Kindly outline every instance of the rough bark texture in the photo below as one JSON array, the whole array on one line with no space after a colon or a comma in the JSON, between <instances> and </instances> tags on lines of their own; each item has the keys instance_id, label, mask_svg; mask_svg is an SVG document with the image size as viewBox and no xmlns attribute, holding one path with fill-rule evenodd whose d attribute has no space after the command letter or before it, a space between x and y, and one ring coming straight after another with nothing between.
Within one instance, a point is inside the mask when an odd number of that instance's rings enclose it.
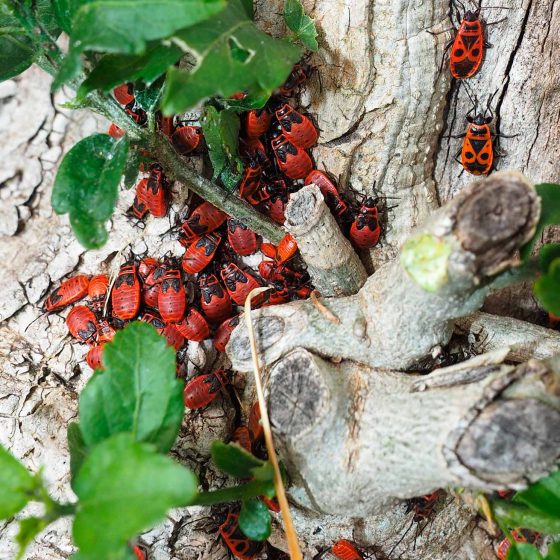
<instances>
[{"instance_id":1,"label":"rough bark texture","mask_svg":"<svg viewBox=\"0 0 560 560\"><path fill-rule=\"evenodd\" d=\"M437 73L448 34L432 37L425 31L449 29L447 1L409 2L402 0L304 0L305 8L319 24L321 51L313 60L319 69L302 99L318 120L322 135L314 154L318 165L341 177L341 185L369 193L375 180L380 194L399 197L398 204L385 218L384 243L362 256L369 271L395 257L404 238L442 202L461 190L470 179L452 159L460 141L446 136L463 132L469 102L465 90L450 82L447 72ZM46 77L34 68L20 79L0 84L0 130L2 134L0 180L0 282L1 358L0 389L0 441L35 470L42 463L55 496L69 497L65 426L76 413L76 395L89 375L83 363L84 348L67 340L63 319L55 315L40 320L24 331L38 313L37 303L55 281L75 271L96 272L113 265L116 252L132 244L135 251L159 255L168 250L178 251L165 220L151 220L141 232L121 217L133 194L123 192L108 245L104 250L85 253L72 236L66 218L53 217L49 200L54 170L61 157L78 138L106 127L90 115L53 109ZM489 30L490 48L482 72L469 83L482 99L499 88L496 98L499 131L521 136L501 142L508 154L498 162L498 169L520 169L534 182L558 179L556 171L560 146L558 135L560 6L553 0L511 0L508 10L487 10L487 20L509 19ZM430 560L485 560L494 558L491 541L470 510L448 496L425 527L414 527L402 504L363 521L296 511L296 521L307 559L339 537L353 538L380 560L404 537L389 557ZM156 560L228 557L214 532L205 533L194 520L207 512L173 512L166 523L144 537ZM504 290L487 301L485 310L533 320L538 311L527 287ZM60 522L43 534L26 557L36 560L67 558L71 552L67 523ZM257 1L257 13L266 29L278 30L282 1ZM196 450L187 448L190 441L188 421L177 454L208 473L208 479L221 483ZM12 559L16 523L0 524L0 560ZM223 413L220 407L211 414L218 435L227 431L218 418ZM357 336L363 336L365 325L356 320ZM552 333L547 333L551 348L555 347Z\"/></svg>"}]
</instances>

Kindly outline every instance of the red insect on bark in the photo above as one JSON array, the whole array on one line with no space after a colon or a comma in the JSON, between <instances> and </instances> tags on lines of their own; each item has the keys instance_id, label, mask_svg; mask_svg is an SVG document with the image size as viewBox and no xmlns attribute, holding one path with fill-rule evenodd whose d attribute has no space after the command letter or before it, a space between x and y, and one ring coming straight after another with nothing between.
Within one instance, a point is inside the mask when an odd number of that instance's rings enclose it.
<instances>
[{"instance_id":1,"label":"red insect on bark","mask_svg":"<svg viewBox=\"0 0 560 560\"><path fill-rule=\"evenodd\" d=\"M230 296L218 279L214 274L200 276L199 283L201 294L201 307L205 314L211 322L218 323L223 321L232 315L233 311Z\"/></svg>"},{"instance_id":2,"label":"red insect on bark","mask_svg":"<svg viewBox=\"0 0 560 560\"><path fill-rule=\"evenodd\" d=\"M148 210L156 217L160 218L165 216L168 210L167 195L168 184L162 169L158 164L154 164L151 168L149 177L146 184L145 200Z\"/></svg>"},{"instance_id":3,"label":"red insect on bark","mask_svg":"<svg viewBox=\"0 0 560 560\"><path fill-rule=\"evenodd\" d=\"M461 19L458 13L457 16L460 23L455 37L451 45L450 64L450 70L453 77L460 79L465 79L474 76L479 70L482 64L484 57L484 48L490 46L484 41L485 23L480 17L480 9L474 11L466 11Z\"/></svg>"},{"instance_id":4,"label":"red insect on bark","mask_svg":"<svg viewBox=\"0 0 560 560\"><path fill-rule=\"evenodd\" d=\"M247 427L243 426L239 426L234 432L232 436L232 441L238 444L251 454L252 451L252 445L250 433Z\"/></svg>"},{"instance_id":5,"label":"red insect on bark","mask_svg":"<svg viewBox=\"0 0 560 560\"><path fill-rule=\"evenodd\" d=\"M62 282L62 283L45 301L42 308L44 312L51 312L62 308L72 303L81 299L87 295L90 281L88 276L84 275L77 275Z\"/></svg>"},{"instance_id":6,"label":"red insect on bark","mask_svg":"<svg viewBox=\"0 0 560 560\"><path fill-rule=\"evenodd\" d=\"M228 218L227 222L228 226L228 240L233 250L240 256L247 256L253 254L258 250L259 244L257 235L239 220L232 218Z\"/></svg>"},{"instance_id":7,"label":"red insect on bark","mask_svg":"<svg viewBox=\"0 0 560 560\"><path fill-rule=\"evenodd\" d=\"M288 203L280 197L275 197L274 200L270 200L264 203L263 208L264 213L273 220L277 223L284 224L285 220L285 210Z\"/></svg>"},{"instance_id":8,"label":"red insect on bark","mask_svg":"<svg viewBox=\"0 0 560 560\"><path fill-rule=\"evenodd\" d=\"M266 292L266 300L263 306L268 306L277 305L289 302L291 299L291 293L289 289L285 288L278 289L274 289Z\"/></svg>"},{"instance_id":9,"label":"red insect on bark","mask_svg":"<svg viewBox=\"0 0 560 560\"><path fill-rule=\"evenodd\" d=\"M240 139L239 147L241 156L247 160L254 161L266 167L270 166L270 162L264 145L259 138L254 137L250 137L245 139Z\"/></svg>"},{"instance_id":10,"label":"red insect on bark","mask_svg":"<svg viewBox=\"0 0 560 560\"><path fill-rule=\"evenodd\" d=\"M145 305L150 308L154 309L158 309L158 303L161 284L162 283L158 283L151 286L145 285L142 288L142 300Z\"/></svg>"},{"instance_id":11,"label":"red insect on bark","mask_svg":"<svg viewBox=\"0 0 560 560\"><path fill-rule=\"evenodd\" d=\"M281 508L277 498L272 498L272 499L265 496L260 496L260 500L266 505L269 510L278 513L281 511Z\"/></svg>"},{"instance_id":12,"label":"red insect on bark","mask_svg":"<svg viewBox=\"0 0 560 560\"><path fill-rule=\"evenodd\" d=\"M496 550L496 553L499 560L505 560L507 556L511 544L508 538L506 536L499 544ZM518 530L512 530L510 534L514 539L517 542L523 543L527 541L526 537L522 534L520 529Z\"/></svg>"},{"instance_id":13,"label":"red insect on bark","mask_svg":"<svg viewBox=\"0 0 560 560\"><path fill-rule=\"evenodd\" d=\"M186 155L192 152L198 148L202 139L202 127L185 125L186 126L178 126L172 135L172 141L178 152L183 155Z\"/></svg>"},{"instance_id":14,"label":"red insect on bark","mask_svg":"<svg viewBox=\"0 0 560 560\"><path fill-rule=\"evenodd\" d=\"M107 319L103 319L97 322L97 341L99 344L112 341L116 333L115 328L111 325Z\"/></svg>"},{"instance_id":15,"label":"red insect on bark","mask_svg":"<svg viewBox=\"0 0 560 560\"><path fill-rule=\"evenodd\" d=\"M84 305L80 305L74 307L69 313L66 318L66 324L72 336L84 343L93 344L97 334L96 319L95 315L91 309Z\"/></svg>"},{"instance_id":16,"label":"red insect on bark","mask_svg":"<svg viewBox=\"0 0 560 560\"><path fill-rule=\"evenodd\" d=\"M191 341L199 342L210 337L210 329L208 323L203 315L198 310L191 306L184 319L174 325L184 338Z\"/></svg>"},{"instance_id":17,"label":"red insect on bark","mask_svg":"<svg viewBox=\"0 0 560 560\"><path fill-rule=\"evenodd\" d=\"M151 270L147 276L144 282L146 286L153 286L161 283L163 279L165 273L169 267L167 263L159 263L156 267Z\"/></svg>"},{"instance_id":18,"label":"red insect on bark","mask_svg":"<svg viewBox=\"0 0 560 560\"><path fill-rule=\"evenodd\" d=\"M245 170L239 186L239 190L241 198L247 199L251 196L258 190L261 183L262 172L262 168L260 164L254 160L251 160Z\"/></svg>"},{"instance_id":19,"label":"red insect on bark","mask_svg":"<svg viewBox=\"0 0 560 560\"><path fill-rule=\"evenodd\" d=\"M274 259L276 259L277 255L277 250L276 246L270 243L262 243L260 249L263 254L268 257Z\"/></svg>"},{"instance_id":20,"label":"red insect on bark","mask_svg":"<svg viewBox=\"0 0 560 560\"><path fill-rule=\"evenodd\" d=\"M139 280L136 273L136 265L123 265L120 269L111 293L111 299L113 315L120 319L125 320L132 319L137 315L141 301L141 288Z\"/></svg>"},{"instance_id":21,"label":"red insect on bark","mask_svg":"<svg viewBox=\"0 0 560 560\"><path fill-rule=\"evenodd\" d=\"M223 224L227 218L227 214L217 208L208 202L203 202L194 210L186 221L181 225L182 235L187 242L190 243L204 234L212 232Z\"/></svg>"},{"instance_id":22,"label":"red insect on bark","mask_svg":"<svg viewBox=\"0 0 560 560\"><path fill-rule=\"evenodd\" d=\"M286 234L279 243L277 247L276 261L278 264L282 264L286 262L294 256L298 249L297 243L294 239L290 234Z\"/></svg>"},{"instance_id":23,"label":"red insect on bark","mask_svg":"<svg viewBox=\"0 0 560 560\"><path fill-rule=\"evenodd\" d=\"M311 171L313 167L312 160L305 150L290 142L281 132L276 132L271 141L271 145L274 152L277 164L279 168L288 178L296 180L305 178Z\"/></svg>"},{"instance_id":24,"label":"red insect on bark","mask_svg":"<svg viewBox=\"0 0 560 560\"><path fill-rule=\"evenodd\" d=\"M263 428L261 422L261 418L260 407L258 401L255 401L253 404L249 413L248 422L248 428L250 432L253 441L259 441L264 435Z\"/></svg>"},{"instance_id":25,"label":"red insect on bark","mask_svg":"<svg viewBox=\"0 0 560 560\"><path fill-rule=\"evenodd\" d=\"M274 271L276 264L272 261L268 260L264 260L259 263L258 268L259 275L266 281L270 280Z\"/></svg>"},{"instance_id":26,"label":"red insect on bark","mask_svg":"<svg viewBox=\"0 0 560 560\"><path fill-rule=\"evenodd\" d=\"M312 170L305 179L305 185L314 184L319 187L327 205L336 219L340 222L346 222L351 220L351 210L349 206L344 200L340 194L336 186L326 174L318 170Z\"/></svg>"},{"instance_id":27,"label":"red insect on bark","mask_svg":"<svg viewBox=\"0 0 560 560\"><path fill-rule=\"evenodd\" d=\"M183 318L186 308L186 295L180 270L173 268L166 271L161 282L158 298L158 310L163 320L167 323L174 323L179 321Z\"/></svg>"},{"instance_id":28,"label":"red insect on bark","mask_svg":"<svg viewBox=\"0 0 560 560\"><path fill-rule=\"evenodd\" d=\"M95 275L91 280L88 287L88 297L90 300L92 308L96 311L101 311L105 304L109 282L108 276L104 273L99 275Z\"/></svg>"},{"instance_id":29,"label":"red insect on bark","mask_svg":"<svg viewBox=\"0 0 560 560\"><path fill-rule=\"evenodd\" d=\"M158 267L159 263L156 259L149 257L145 257L140 260L138 267L138 275L142 282L146 282L149 275Z\"/></svg>"},{"instance_id":30,"label":"red insect on bark","mask_svg":"<svg viewBox=\"0 0 560 560\"><path fill-rule=\"evenodd\" d=\"M368 249L374 247L378 242L381 232L381 227L379 223L379 216L378 205L379 199L368 196L360 206L357 214L350 227L350 238L353 244L359 249Z\"/></svg>"},{"instance_id":31,"label":"red insect on bark","mask_svg":"<svg viewBox=\"0 0 560 560\"><path fill-rule=\"evenodd\" d=\"M318 131L309 118L301 114L288 104L284 103L279 109L275 111L276 116L286 139L302 149L307 149L314 145L318 138Z\"/></svg>"},{"instance_id":32,"label":"red insect on bark","mask_svg":"<svg viewBox=\"0 0 560 560\"><path fill-rule=\"evenodd\" d=\"M234 556L242 560L253 560L260 551L262 547L262 543L249 540L241 531L239 527L239 519L237 514L228 513L226 520L219 528L220 533L227 546Z\"/></svg>"},{"instance_id":33,"label":"red insect on bark","mask_svg":"<svg viewBox=\"0 0 560 560\"><path fill-rule=\"evenodd\" d=\"M287 80L278 90L278 94L283 97L290 97L294 96L311 74L312 68L309 64L303 63L298 63L293 68Z\"/></svg>"},{"instance_id":34,"label":"red insect on bark","mask_svg":"<svg viewBox=\"0 0 560 560\"><path fill-rule=\"evenodd\" d=\"M104 343L100 344L91 347L86 355L86 360L90 368L94 370L103 370L102 360L103 348Z\"/></svg>"},{"instance_id":35,"label":"red insect on bark","mask_svg":"<svg viewBox=\"0 0 560 560\"><path fill-rule=\"evenodd\" d=\"M234 317L230 318L221 323L216 332L213 341L214 347L220 352L225 352L225 348L229 340L234 329L236 328L240 321L239 315Z\"/></svg>"},{"instance_id":36,"label":"red insect on bark","mask_svg":"<svg viewBox=\"0 0 560 560\"><path fill-rule=\"evenodd\" d=\"M165 327L165 323L162 318L155 315L151 313L145 313L141 316L140 321L141 321L151 325L158 331L158 334L162 334Z\"/></svg>"},{"instance_id":37,"label":"red insect on bark","mask_svg":"<svg viewBox=\"0 0 560 560\"><path fill-rule=\"evenodd\" d=\"M215 399L221 389L227 385L230 381L229 377L225 370L220 369L211 373L200 375L196 377L186 384L183 395L185 406L191 409L197 409L205 407Z\"/></svg>"},{"instance_id":38,"label":"red insect on bark","mask_svg":"<svg viewBox=\"0 0 560 560\"><path fill-rule=\"evenodd\" d=\"M227 290L232 300L238 305L243 305L250 292L254 289L260 287L259 283L252 275L245 271L242 271L235 263L229 263L221 272L221 276L225 284ZM255 297L253 301L256 305L263 300L262 294L259 296Z\"/></svg>"},{"instance_id":39,"label":"red insect on bark","mask_svg":"<svg viewBox=\"0 0 560 560\"><path fill-rule=\"evenodd\" d=\"M341 539L334 544L331 549L332 554L337 558L341 560L363 560L363 556L359 553L355 546L349 541L345 539Z\"/></svg>"},{"instance_id":40,"label":"red insect on bark","mask_svg":"<svg viewBox=\"0 0 560 560\"><path fill-rule=\"evenodd\" d=\"M253 109L245 113L244 120L246 137L251 138L258 138L266 133L271 123L271 114L265 109Z\"/></svg>"},{"instance_id":41,"label":"red insect on bark","mask_svg":"<svg viewBox=\"0 0 560 560\"><path fill-rule=\"evenodd\" d=\"M185 339L183 335L179 332L175 325L169 325L165 326L161 334L166 338L167 343L171 346L176 350L180 350L184 343Z\"/></svg>"},{"instance_id":42,"label":"red insect on bark","mask_svg":"<svg viewBox=\"0 0 560 560\"><path fill-rule=\"evenodd\" d=\"M189 274L194 274L202 271L212 260L222 239L219 233L214 232L204 235L187 247L182 259L182 266L184 271Z\"/></svg>"},{"instance_id":43,"label":"red insect on bark","mask_svg":"<svg viewBox=\"0 0 560 560\"><path fill-rule=\"evenodd\" d=\"M125 106L135 102L133 83L125 83L113 89L113 94L118 103Z\"/></svg>"},{"instance_id":44,"label":"red insect on bark","mask_svg":"<svg viewBox=\"0 0 560 560\"><path fill-rule=\"evenodd\" d=\"M118 139L122 137L126 134L126 132L115 124L116 123L111 123L111 124L108 129L108 135L112 137L113 138Z\"/></svg>"}]
</instances>

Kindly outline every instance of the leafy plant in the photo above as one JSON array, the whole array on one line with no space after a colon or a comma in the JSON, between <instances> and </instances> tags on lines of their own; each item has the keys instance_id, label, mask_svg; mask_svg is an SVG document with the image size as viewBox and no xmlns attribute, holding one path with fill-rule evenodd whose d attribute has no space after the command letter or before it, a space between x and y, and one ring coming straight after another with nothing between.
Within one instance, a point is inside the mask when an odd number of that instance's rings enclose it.
<instances>
[{"instance_id":1,"label":"leafy plant","mask_svg":"<svg viewBox=\"0 0 560 560\"><path fill-rule=\"evenodd\" d=\"M129 540L162 520L169 509L195 504L206 505L231 501L243 501L239 527L252 539L265 540L270 534L270 513L255 498L262 495L273 497L275 493L271 466L234 444L214 443L211 454L218 467L228 474L247 480L243 484L210 492L198 492L196 474L164 455L172 447L183 417L182 383L175 378L174 352L151 325L135 322L116 334L114 340L104 347L104 371L95 373L82 392L80 399L80 422L68 425L68 436L71 464L72 487L78 499L75 503L58 503L50 497L40 474L33 475L4 449L0 447L0 519L8 519L20 512L30 501L43 502L46 511L42 517L27 517L20 520L20 530L17 537L21 557L29 543L52 522L63 516L73 516L72 536L79 551L73 560L126 559L130 557Z\"/></svg>"},{"instance_id":2,"label":"leafy plant","mask_svg":"<svg viewBox=\"0 0 560 560\"><path fill-rule=\"evenodd\" d=\"M517 542L511 535L509 529L527 528L546 535L557 535L560 531L560 469L547 477L532 485L526 490L516 493L511 502L503 500L493 500L491 505L493 513L504 534L509 538L511 544L508 551L507 560L558 560L560 556L560 543L553 543L549 548L547 556L543 557L535 546L531 544Z\"/></svg>"},{"instance_id":3,"label":"leafy plant","mask_svg":"<svg viewBox=\"0 0 560 560\"><path fill-rule=\"evenodd\" d=\"M54 76L53 89L66 85L77 90L77 97L68 106L74 108L89 108L107 117L128 134L127 138L116 142L105 135L95 135L80 142L64 157L57 178L52 202L56 213L68 213L71 225L79 241L87 248L98 248L108 239L105 224L114 210L120 180L129 188L136 179L140 152L149 152L154 158L166 160L166 170L187 183L194 191L227 210L221 187L185 169L183 160L155 130L156 115L160 110L169 115L208 101L204 126L208 139L210 159L214 168L213 178L231 193L241 178L241 163L237 152L236 133L239 120L237 112L264 105L273 91L284 82L304 51L290 41L271 37L259 29L252 20L252 4L250 0L125 0L61 0L28 2L21 0L3 0L0 13L0 80L11 78L35 63ZM286 21L294 39L316 51L315 28L297 0L286 3ZM147 114L147 127L141 127L133 121L109 94L113 87L133 81L138 104ZM256 230L281 239L281 230L248 205L237 204L235 216ZM56 41L63 30L70 38L68 51L63 54ZM227 99L236 92L246 92L245 99ZM175 66L181 58L184 62L179 69Z\"/></svg>"}]
</instances>

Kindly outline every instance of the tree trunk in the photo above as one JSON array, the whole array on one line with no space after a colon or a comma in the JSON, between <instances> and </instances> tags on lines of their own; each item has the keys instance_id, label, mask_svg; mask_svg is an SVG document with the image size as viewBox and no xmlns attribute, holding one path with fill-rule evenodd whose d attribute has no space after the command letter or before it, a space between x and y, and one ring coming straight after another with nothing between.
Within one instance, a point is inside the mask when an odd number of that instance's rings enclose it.
<instances>
[{"instance_id":1,"label":"tree trunk","mask_svg":"<svg viewBox=\"0 0 560 560\"><path fill-rule=\"evenodd\" d=\"M43 317L26 329L39 314L37 303L53 283L72 272L98 273L118 264L117 251L149 252L153 256L181 252L166 220L151 220L141 232L124 218L124 210L132 203L132 192L122 191L106 248L85 253L72 236L66 217L53 216L49 203L54 171L62 155L81 137L108 126L89 114L52 108L48 79L34 68L20 78L0 85L0 129L2 133L0 182L1 290L0 297L1 343L0 440L35 471L41 463L55 496L70 498L65 426L77 413L77 394L90 375L83 361L85 348L69 340L61 316ZM341 187L369 193L375 180L379 194L398 197L397 206L385 216L382 244L361 256L369 272L394 258L413 228L427 220L432 211L471 181L453 159L461 141L446 136L462 133L470 103L464 88L450 81L447 70L438 71L448 34L433 36L425 32L449 29L448 2L405 2L401 0L305 1L304 5L319 26L321 50L313 60L318 69L302 99L321 127L320 144L313 150L317 166L341 177ZM521 170L533 183L554 179L560 147L557 124L559 56L558 51L559 6L552 0L511 0L509 10L489 10L483 14L490 23L507 16L507 20L490 28L490 48L481 72L469 83L482 100L498 89L495 97L498 132L521 135L501 142L507 154L498 161L498 168ZM307 559L342 536L368 547L377 558L397 557L442 560L493 559L492 542L469 509L449 497L443 498L427 528L414 526L402 503L364 520L295 510L295 516ZM193 519L207 514L198 510L173 512L166 523L144 537L157 560L228 557L219 541L199 530ZM495 294L486 303L486 311L535 320L539 312L527 288L514 287ZM58 560L69 556L71 549L68 524L63 520L48 530L30 548L26 558ZM175 454L202 473L207 468L207 456L187 447L189 420ZM282 2L257 1L257 13L265 29L278 29ZM14 558L15 522L0 525L0 558ZM540 357L549 356L558 345L553 332L545 331L550 344ZM222 480L208 468L209 484L219 484ZM224 424L215 426L216 438L228 431ZM372 378L363 367L354 379ZM364 412L372 407L371 396L363 401ZM353 336L364 336L358 320ZM526 362L531 349L515 358ZM512 341L501 328L504 345ZM535 348L543 346L535 334ZM490 340L480 350L492 349ZM351 322L353 317L340 316L341 320Z\"/></svg>"}]
</instances>

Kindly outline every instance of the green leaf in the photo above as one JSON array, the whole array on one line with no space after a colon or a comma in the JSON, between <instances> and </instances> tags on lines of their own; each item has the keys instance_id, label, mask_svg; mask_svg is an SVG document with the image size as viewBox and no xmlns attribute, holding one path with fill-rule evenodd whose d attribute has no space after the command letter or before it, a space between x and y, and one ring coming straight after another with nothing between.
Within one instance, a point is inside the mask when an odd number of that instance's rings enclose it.
<instances>
[{"instance_id":1,"label":"green leaf","mask_svg":"<svg viewBox=\"0 0 560 560\"><path fill-rule=\"evenodd\" d=\"M112 342L105 345L103 354L104 372L92 377L80 395L79 406L81 430L87 445L91 446L119 432L130 432L137 441L153 443L162 453L170 450L176 438L184 412L182 393L183 383L175 378L175 352L150 324L135 321L116 334Z\"/></svg>"},{"instance_id":2,"label":"green leaf","mask_svg":"<svg viewBox=\"0 0 560 560\"><path fill-rule=\"evenodd\" d=\"M548 550L547 556L546 556L545 560L560 560L560 542L556 542L549 545Z\"/></svg>"},{"instance_id":3,"label":"green leaf","mask_svg":"<svg viewBox=\"0 0 560 560\"><path fill-rule=\"evenodd\" d=\"M74 17L72 35L73 43L72 48L78 48L81 52L89 50L139 55L145 52L147 42L168 37L176 31L192 26L206 19L222 10L226 4L224 0L133 0L113 0L111 1L98 1L82 6Z\"/></svg>"},{"instance_id":4,"label":"green leaf","mask_svg":"<svg viewBox=\"0 0 560 560\"><path fill-rule=\"evenodd\" d=\"M493 501L493 511L496 517L505 525L509 527L521 527L547 534L553 534L560 533L560 518L537 511L525 506L510 502L500 501Z\"/></svg>"},{"instance_id":5,"label":"green leaf","mask_svg":"<svg viewBox=\"0 0 560 560\"><path fill-rule=\"evenodd\" d=\"M535 186L536 190L541 199L541 213L535 234L531 239L521 250L521 257L524 261L529 257L536 242L541 236L546 226L551 225L560 224L560 185L556 184L544 183Z\"/></svg>"},{"instance_id":6,"label":"green leaf","mask_svg":"<svg viewBox=\"0 0 560 560\"><path fill-rule=\"evenodd\" d=\"M15 560L21 560L24 556L26 550L28 546L40 532L44 530L48 526L48 522L46 519L37 517L31 517L20 520L19 524L19 530L16 536L16 541L19 546L18 554Z\"/></svg>"},{"instance_id":7,"label":"green leaf","mask_svg":"<svg viewBox=\"0 0 560 560\"><path fill-rule=\"evenodd\" d=\"M410 238L404 245L401 252L401 264L416 283L425 290L429 292L436 292L447 283L448 276L447 271L448 258L451 252L451 248L449 244L433 235L426 233L422 233Z\"/></svg>"},{"instance_id":8,"label":"green leaf","mask_svg":"<svg viewBox=\"0 0 560 560\"><path fill-rule=\"evenodd\" d=\"M525 504L534 509L556 517L560 519L560 470L558 470L547 477L533 484L526 490L516 493L514 500Z\"/></svg>"},{"instance_id":9,"label":"green leaf","mask_svg":"<svg viewBox=\"0 0 560 560\"><path fill-rule=\"evenodd\" d=\"M219 469L226 473L238 478L252 478L252 469L262 466L264 462L254 456L238 445L232 443L226 444L220 441L213 441L211 449L212 460Z\"/></svg>"},{"instance_id":10,"label":"green leaf","mask_svg":"<svg viewBox=\"0 0 560 560\"><path fill-rule=\"evenodd\" d=\"M270 461L266 461L260 466L252 469L252 475L254 479L261 481L274 481L274 469Z\"/></svg>"},{"instance_id":11,"label":"green leaf","mask_svg":"<svg viewBox=\"0 0 560 560\"><path fill-rule=\"evenodd\" d=\"M227 97L237 92L246 90L271 93L286 80L293 66L301 57L301 50L287 41L272 38L258 29L248 16L240 0L230 0L226 9L210 19L175 34L177 42L184 45L196 60L194 67L189 71L172 68L168 69L166 89L161 107L165 114L170 115L192 107L200 101L213 96Z\"/></svg>"},{"instance_id":12,"label":"green leaf","mask_svg":"<svg viewBox=\"0 0 560 560\"><path fill-rule=\"evenodd\" d=\"M284 11L284 18L287 26L295 35L298 40L309 50L315 52L318 50L317 35L317 31L313 20L305 14L303 7L300 0L285 0Z\"/></svg>"},{"instance_id":13,"label":"green leaf","mask_svg":"<svg viewBox=\"0 0 560 560\"><path fill-rule=\"evenodd\" d=\"M232 109L236 111L244 111L252 109L262 109L269 99L271 94L271 91L255 91L257 90L250 92L242 99L220 98L219 101L222 106L227 109Z\"/></svg>"},{"instance_id":14,"label":"green leaf","mask_svg":"<svg viewBox=\"0 0 560 560\"><path fill-rule=\"evenodd\" d=\"M68 425L67 432L67 437L70 456L71 486L72 484L72 487L76 477L84 461L88 454L88 450L83 438L83 436L78 422L72 422Z\"/></svg>"},{"instance_id":15,"label":"green leaf","mask_svg":"<svg viewBox=\"0 0 560 560\"><path fill-rule=\"evenodd\" d=\"M18 20L13 15L7 6L4 2L0 7L0 81L6 80L20 74L30 66L38 55L32 42L26 35Z\"/></svg>"},{"instance_id":16,"label":"green leaf","mask_svg":"<svg viewBox=\"0 0 560 560\"><path fill-rule=\"evenodd\" d=\"M242 532L250 539L256 541L264 541L270 536L271 530L271 517L267 506L262 502L256 498L252 498L243 501L239 516L239 526Z\"/></svg>"},{"instance_id":17,"label":"green leaf","mask_svg":"<svg viewBox=\"0 0 560 560\"><path fill-rule=\"evenodd\" d=\"M21 510L28 502L32 496L37 485L37 481L20 462L16 459L6 450L0 445L0 489L1 494L0 505L0 519L7 519L11 517Z\"/></svg>"},{"instance_id":18,"label":"green leaf","mask_svg":"<svg viewBox=\"0 0 560 560\"><path fill-rule=\"evenodd\" d=\"M533 545L525 543L515 543L510 546L505 560L544 560L537 548Z\"/></svg>"},{"instance_id":19,"label":"green leaf","mask_svg":"<svg viewBox=\"0 0 560 560\"><path fill-rule=\"evenodd\" d=\"M535 282L533 287L535 296L544 308L555 315L560 315L560 258L557 258L550 264L548 273L541 275Z\"/></svg>"},{"instance_id":20,"label":"green leaf","mask_svg":"<svg viewBox=\"0 0 560 560\"><path fill-rule=\"evenodd\" d=\"M141 160L139 152L136 150L131 150L128 157L125 168L123 176L124 187L128 189L132 188L136 183L139 173L140 160Z\"/></svg>"},{"instance_id":21,"label":"green leaf","mask_svg":"<svg viewBox=\"0 0 560 560\"><path fill-rule=\"evenodd\" d=\"M539 255L539 266L542 272L547 273L552 263L555 259L560 258L560 244L545 244L540 248Z\"/></svg>"},{"instance_id":22,"label":"green leaf","mask_svg":"<svg viewBox=\"0 0 560 560\"><path fill-rule=\"evenodd\" d=\"M158 454L152 445L136 443L132 434L118 434L104 441L95 447L84 463L75 481L75 491L79 501L73 527L74 540L82 556L107 560L123 557L123 547L128 540L162 520L170 508L187 505L197 494L197 479L192 472L163 455Z\"/></svg>"},{"instance_id":23,"label":"green leaf","mask_svg":"<svg viewBox=\"0 0 560 560\"><path fill-rule=\"evenodd\" d=\"M248 16L253 20L254 20L254 13L253 0L241 0L243 6Z\"/></svg>"},{"instance_id":24,"label":"green leaf","mask_svg":"<svg viewBox=\"0 0 560 560\"><path fill-rule=\"evenodd\" d=\"M52 208L59 214L70 213L70 222L79 241L85 248L99 248L104 244L107 238L105 223L111 216L116 203L119 183L125 166L129 145L126 136L116 141L106 134L96 134L80 141L66 154L58 170L52 196Z\"/></svg>"},{"instance_id":25,"label":"green leaf","mask_svg":"<svg viewBox=\"0 0 560 560\"><path fill-rule=\"evenodd\" d=\"M97 0L52 0L53 7L58 23L66 33L71 34L72 24L72 19L80 7L86 4L96 1Z\"/></svg>"},{"instance_id":26,"label":"green leaf","mask_svg":"<svg viewBox=\"0 0 560 560\"><path fill-rule=\"evenodd\" d=\"M173 65L183 54L180 48L173 44L165 45L158 43L149 46L143 55L117 55L113 54L104 56L98 63L81 86L78 92L78 97L82 98L90 92L96 89L107 91L123 83L142 79L145 83L150 84L165 72L169 66Z\"/></svg>"},{"instance_id":27,"label":"green leaf","mask_svg":"<svg viewBox=\"0 0 560 560\"><path fill-rule=\"evenodd\" d=\"M241 179L243 171L243 164L238 155L238 143L240 124L239 116L234 112L225 110L219 111L212 106L208 106L201 122L205 140L208 150L213 169L213 180L226 171L226 188L234 183L234 189Z\"/></svg>"},{"instance_id":28,"label":"green leaf","mask_svg":"<svg viewBox=\"0 0 560 560\"><path fill-rule=\"evenodd\" d=\"M163 92L163 86L164 82L163 79L158 79L157 81L148 85L143 83L135 87L135 99L137 104L145 111L150 113L153 112L158 104Z\"/></svg>"}]
</instances>

